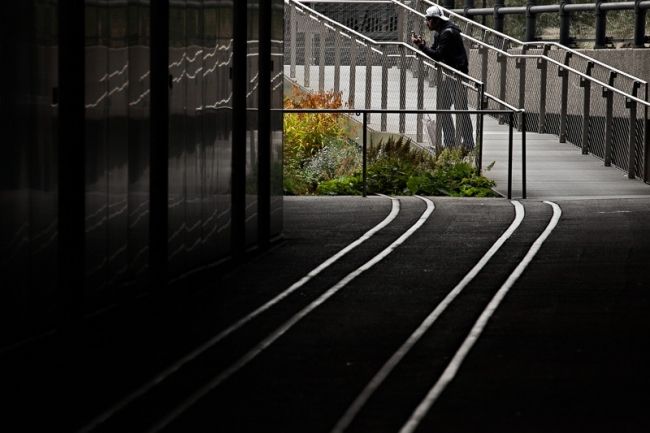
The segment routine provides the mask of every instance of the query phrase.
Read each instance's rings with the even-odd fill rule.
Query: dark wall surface
[[[147,0],[76,1],[63,4],[55,0],[3,2],[0,56],[5,59],[0,90],[0,114],[4,135],[0,163],[0,246],[3,287],[0,294],[3,322],[0,347],[31,337],[143,295],[163,291],[164,287],[190,273],[232,259],[237,240],[232,237],[233,225],[243,227],[242,250],[265,245],[282,231],[282,191],[281,187],[282,117],[269,109],[282,107],[282,2],[273,1],[273,14],[260,14],[260,1],[236,2],[229,0],[172,0],[162,13]],[[247,86],[244,92],[233,88],[233,61],[236,38],[243,38]],[[233,134],[233,107],[237,100],[246,101],[245,139],[239,140]],[[271,29],[271,49],[260,59],[260,22]],[[232,21],[237,7],[247,15],[247,33],[237,35]],[[166,215],[152,222],[156,212],[165,212],[151,194],[163,192],[167,195]],[[152,72],[168,76],[166,89],[152,85]],[[233,148],[244,152],[245,168],[233,164]],[[152,70],[152,59],[167,58],[168,68]],[[233,178],[245,178],[246,188],[233,191]],[[233,203],[244,203],[245,213],[232,214]],[[151,270],[152,258],[163,253],[162,264]],[[62,66],[60,52],[76,60]],[[152,33],[152,27],[164,30],[168,40]],[[270,66],[272,73],[260,74],[260,68]],[[260,76],[274,81],[260,86]],[[267,101],[260,114],[260,99]]]

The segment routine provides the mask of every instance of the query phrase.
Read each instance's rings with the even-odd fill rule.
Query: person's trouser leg
[[[462,139],[462,145],[465,150],[472,150],[474,146],[473,127],[471,122],[471,118],[469,114],[457,114],[457,128],[459,128]],[[455,87],[456,87],[454,106],[458,110],[467,110],[468,108],[467,92],[465,88],[461,83],[457,82]]]
[[[451,114],[446,113],[440,113],[436,116],[443,130],[444,139],[444,147],[453,147],[455,143],[455,130]],[[453,83],[456,81],[450,78],[445,78],[442,82],[442,88],[436,90],[441,93],[438,96],[438,109],[450,109],[453,102]]]

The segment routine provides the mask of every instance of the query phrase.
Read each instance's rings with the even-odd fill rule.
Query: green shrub
[[[284,131],[283,190],[286,195],[322,194],[327,195],[362,195],[361,153],[358,145],[346,136],[346,121],[341,114],[285,114],[284,119]],[[497,196],[492,189],[494,182],[482,176],[477,176],[471,162],[473,155],[467,155],[459,149],[443,149],[437,156],[412,144],[410,140],[402,137],[385,140],[369,146],[367,157],[367,192],[397,195],[421,194],[426,195],[475,196]],[[309,94],[301,91],[295,86],[292,95],[285,99],[285,108],[338,108],[342,106],[340,92],[324,92]]]
[[[361,195],[363,191],[362,178],[358,176],[345,176],[325,181],[320,183],[317,188],[316,193],[320,195]]]
[[[349,176],[361,171],[362,157],[359,147],[356,143],[347,140],[335,139],[326,139],[326,143],[305,165],[304,170],[307,177],[317,183],[333,179],[344,176]]]

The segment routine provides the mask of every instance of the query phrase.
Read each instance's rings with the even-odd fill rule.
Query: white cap
[[[425,17],[427,18],[431,18],[433,17],[438,18],[444,21],[448,21],[449,17],[445,15],[443,11],[440,7],[436,5],[432,5],[426,10]]]

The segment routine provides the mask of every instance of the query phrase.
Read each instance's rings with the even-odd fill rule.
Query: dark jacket
[[[468,60],[464,45],[462,40],[460,28],[450,21],[447,21],[439,31],[430,48],[425,45],[419,47],[428,56],[435,60],[446,64],[449,66],[466,74],[468,73]]]

